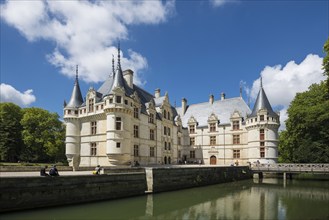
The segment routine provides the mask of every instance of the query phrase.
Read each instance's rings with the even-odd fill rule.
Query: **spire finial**
[[[120,41],[118,41],[118,67],[121,67],[120,60]]]
[[[115,72],[114,61],[114,55],[112,53],[112,74],[116,73]]]
[[[260,87],[263,88],[262,77],[261,75],[260,80]]]
[[[240,83],[240,98],[242,98],[242,83]]]
[[[78,65],[76,65],[76,80],[78,80]]]

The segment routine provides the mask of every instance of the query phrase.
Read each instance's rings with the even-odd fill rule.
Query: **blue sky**
[[[152,94],[156,88],[160,88],[162,94],[168,91],[170,101],[180,107],[183,96],[190,104],[208,101],[210,93],[218,100],[221,92],[225,92],[227,98],[239,96],[240,83],[244,89],[243,97],[247,100],[248,95],[253,101],[258,93],[260,75],[262,75],[264,87],[270,101],[274,108],[281,112],[281,122],[286,118],[286,109],[296,93],[304,91],[312,84],[324,79],[321,68],[323,54],[323,45],[329,35],[329,1],[306,0],[302,1],[261,1],[241,0],[235,1],[212,0],[208,1],[117,1],[92,1],[88,2],[68,1],[1,1],[1,102],[10,101],[25,107],[40,107],[62,115],[63,100],[69,100],[74,83],[75,65],[79,64],[80,85],[84,96],[91,85],[98,89],[111,70],[112,53],[116,57],[116,43],[120,39],[123,58],[122,65],[123,69],[130,68],[135,71],[135,82]]]

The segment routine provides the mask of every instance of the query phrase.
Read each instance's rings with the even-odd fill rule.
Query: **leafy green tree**
[[[63,124],[59,119],[59,115],[55,113],[51,113],[46,110],[38,108],[27,108],[23,110],[23,117],[21,121],[21,124],[23,128],[22,137],[23,135],[23,140],[26,146],[23,151],[22,156],[21,154],[22,159],[33,162],[36,161],[42,162],[43,161],[48,162],[52,161],[56,162],[65,159],[65,143],[64,145],[65,130]]]
[[[22,112],[20,107],[12,103],[0,103],[0,160],[10,162],[17,162],[23,144],[22,139],[21,133],[22,131],[22,127],[20,123],[22,116]]]
[[[314,84],[310,86],[308,91],[302,93],[298,93],[288,108],[288,118],[286,122],[286,130],[280,133],[280,142],[279,146],[280,158],[280,162],[311,163],[329,163],[329,101],[326,97],[326,85],[324,81],[319,84]]]
[[[329,98],[329,37],[324,45],[324,51],[326,54],[326,55],[323,60],[323,63],[324,75],[327,76],[326,82],[326,86],[327,98]]]

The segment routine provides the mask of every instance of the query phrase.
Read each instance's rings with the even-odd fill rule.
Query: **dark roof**
[[[262,86],[261,87],[257,97],[252,113],[247,117],[256,117],[259,110],[263,109],[268,111],[268,115],[271,116],[277,117],[278,115],[274,112],[268,99]]]
[[[69,102],[65,107],[69,107],[73,108],[80,107],[83,102],[83,100],[79,84],[78,79],[78,77],[77,76],[75,82],[74,87],[72,93],[71,98]]]

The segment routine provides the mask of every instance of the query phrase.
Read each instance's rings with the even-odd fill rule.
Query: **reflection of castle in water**
[[[284,188],[280,180],[273,179],[269,180],[267,179],[262,183],[255,186],[248,181],[244,186],[232,184],[230,185],[219,185],[207,187],[204,189],[200,188],[197,190],[184,190],[185,197],[177,197],[177,192],[172,192],[161,194],[148,195],[146,207],[146,216],[141,217],[144,219],[148,217],[156,217],[160,219],[250,219],[273,219],[286,218],[288,207],[292,205],[289,201],[296,199],[303,199],[307,203],[314,200],[325,201],[329,201],[329,191],[322,188],[311,188],[295,186],[291,186],[288,190]]]

